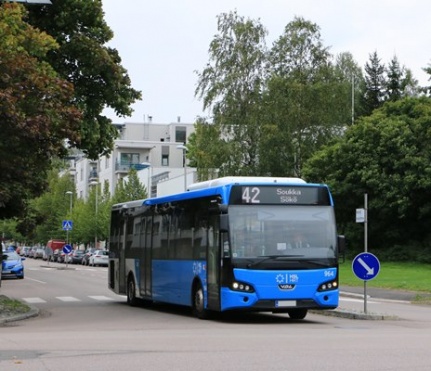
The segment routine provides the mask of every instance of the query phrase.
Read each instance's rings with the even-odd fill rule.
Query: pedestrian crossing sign
[[[62,225],[62,229],[66,231],[69,231],[73,229],[73,222],[70,220],[63,220]]]

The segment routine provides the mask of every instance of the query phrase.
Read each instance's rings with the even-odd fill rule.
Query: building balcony
[[[116,162],[115,167],[115,172],[118,173],[127,173],[131,170],[129,169],[134,169],[138,171],[146,168],[150,166],[150,164],[148,163],[124,163]]]

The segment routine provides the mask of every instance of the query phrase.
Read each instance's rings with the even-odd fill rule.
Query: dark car
[[[85,254],[83,250],[74,250],[72,253],[67,256],[67,262],[73,264],[81,264],[84,254]]]
[[[11,276],[22,279],[24,278],[24,266],[22,262],[26,258],[20,256],[14,251],[7,251],[3,252],[2,259],[2,269],[1,274],[2,278]]]

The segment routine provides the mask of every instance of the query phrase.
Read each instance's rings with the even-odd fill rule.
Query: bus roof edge
[[[195,190],[214,187],[229,184],[235,183],[248,184],[246,183],[255,184],[275,184],[279,183],[284,184],[304,184],[307,182],[301,178],[291,177],[257,177],[235,176],[228,177],[224,177],[201,182],[195,183],[188,186],[188,190]]]

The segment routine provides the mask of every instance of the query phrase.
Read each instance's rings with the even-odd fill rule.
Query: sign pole
[[[367,193],[365,193],[364,196],[364,217],[365,215],[364,222],[364,250],[366,254],[368,251],[368,240],[367,242],[368,236],[367,226],[368,224],[368,200]],[[364,312],[366,315],[367,311],[367,282],[368,281],[364,280]]]

